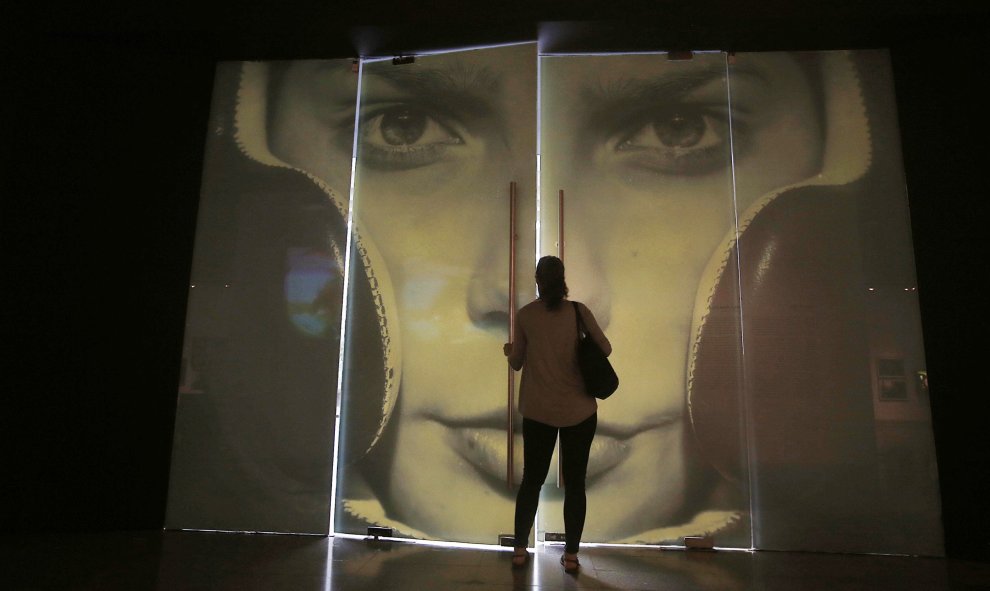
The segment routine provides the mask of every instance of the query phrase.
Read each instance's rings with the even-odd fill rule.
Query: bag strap
[[[579,340],[583,332],[586,336],[589,333],[583,321],[578,304],[579,303],[573,300],[572,304],[574,308],[576,317],[576,324]]]

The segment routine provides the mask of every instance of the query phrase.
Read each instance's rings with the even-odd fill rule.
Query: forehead
[[[370,85],[370,90],[376,90],[386,85],[393,87],[423,92],[442,92],[483,93],[491,97],[520,86],[531,86],[535,83],[537,55],[535,45],[523,45],[480,49],[419,56],[414,63],[396,66],[388,60],[367,63],[364,67],[365,78],[364,83]]]
[[[358,77],[354,72],[350,60],[299,60],[290,62],[277,64],[270,69],[271,82],[279,98],[294,103],[300,101],[311,101],[317,104],[339,105],[343,107],[352,102],[356,96]]]
[[[768,86],[787,86],[804,83],[802,71],[791,57],[782,53],[745,54],[737,57],[729,66],[724,53],[698,53],[688,60],[669,60],[666,54],[634,54],[554,56],[543,57],[541,63],[542,82],[551,90],[584,91],[599,92],[608,94],[619,93],[654,83],[663,83],[673,92],[683,92],[702,83],[714,82],[724,84],[728,82],[758,83]]]
[[[749,53],[737,55],[734,66],[727,66],[724,53],[699,53],[689,60],[668,60],[666,54],[634,54],[547,56],[537,57],[535,44],[480,49],[421,56],[414,63],[395,66],[388,59],[364,64],[365,83],[370,91],[387,88],[439,93],[449,91],[486,94],[489,99],[507,93],[524,92],[535,84],[539,59],[541,82],[549,92],[621,92],[639,84],[664,83],[676,91],[679,85],[686,87],[704,82],[754,84],[785,90],[807,85],[802,68],[787,53]],[[303,87],[335,95],[354,94],[357,80],[349,64],[341,60],[326,61],[308,60],[294,62],[289,66],[284,83],[297,89]]]

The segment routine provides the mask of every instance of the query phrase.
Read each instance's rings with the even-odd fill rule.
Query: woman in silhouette
[[[566,543],[561,562],[567,572],[575,572],[579,569],[578,552],[586,515],[585,481],[590,450],[597,424],[597,400],[586,393],[577,362],[577,313],[581,315],[590,335],[606,355],[611,353],[611,345],[591,312],[583,303],[567,301],[568,290],[562,260],[553,256],[543,256],[537,264],[536,277],[539,297],[522,308],[516,317],[515,340],[503,347],[513,370],[523,369],[518,408],[523,417],[524,474],[516,500],[514,566],[523,566],[528,558],[526,547],[537,510],[541,488],[546,478],[558,433],[561,443],[560,457],[565,491],[563,508]]]

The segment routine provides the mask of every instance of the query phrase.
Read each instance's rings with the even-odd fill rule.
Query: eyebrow
[[[372,68],[366,69],[367,74],[379,77],[393,84],[415,89],[421,92],[456,93],[488,94],[499,92],[501,85],[501,76],[488,67],[477,68],[456,62],[445,67],[421,68],[409,68],[400,66]]]
[[[497,100],[503,93],[504,88],[502,75],[487,66],[475,67],[458,61],[438,67],[385,66],[365,69],[365,75],[380,79],[394,90],[409,98],[411,102],[429,105],[432,109],[457,116],[469,129],[481,126],[496,130],[499,137],[505,142],[505,117],[497,105]],[[383,101],[392,102],[389,98]]]
[[[634,120],[645,111],[655,109],[659,105],[674,106],[688,94],[715,81],[727,84],[724,80],[727,73],[725,67],[721,64],[664,73],[653,77],[621,77],[594,85],[586,85],[578,91],[585,105],[581,119],[587,122],[581,132],[583,142],[590,142],[603,135],[607,135],[630,120]],[[745,76],[767,85],[768,81],[759,70],[746,66],[735,65],[728,73],[730,77]],[[728,106],[728,93],[724,99]]]
[[[495,72],[490,67],[474,67],[460,63],[454,63],[444,67],[422,68],[411,68],[399,66],[372,68],[365,70],[365,74],[381,79],[394,89],[409,93],[420,101],[427,101],[441,109],[448,109],[463,116],[476,118],[495,117],[497,110],[493,101],[502,94],[503,86],[502,75]]]
[[[723,65],[713,65],[679,72],[669,72],[653,78],[622,78],[613,80],[607,83],[600,83],[596,86],[585,86],[580,93],[589,104],[597,105],[595,111],[601,113],[639,107],[646,104],[680,98],[699,88],[716,80],[724,79],[727,73]],[[750,67],[734,66],[728,75],[752,77],[766,84],[766,78],[758,71]]]

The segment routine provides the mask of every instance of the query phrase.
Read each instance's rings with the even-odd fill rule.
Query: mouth
[[[443,427],[444,442],[489,482],[502,484],[501,488],[505,488],[508,454],[507,421],[504,413],[497,412],[466,419],[452,419],[430,415],[425,418]],[[679,416],[670,415],[659,420],[633,426],[624,426],[599,423],[590,451],[586,482],[589,487],[597,480],[626,461],[631,453],[633,440],[636,436],[653,430],[666,428],[676,423]],[[517,414],[513,421],[516,432],[513,437],[513,480],[516,485],[521,481],[523,464],[522,420]],[[553,481],[555,477],[552,473],[548,475],[548,481]],[[551,472],[556,469],[552,465]]]

